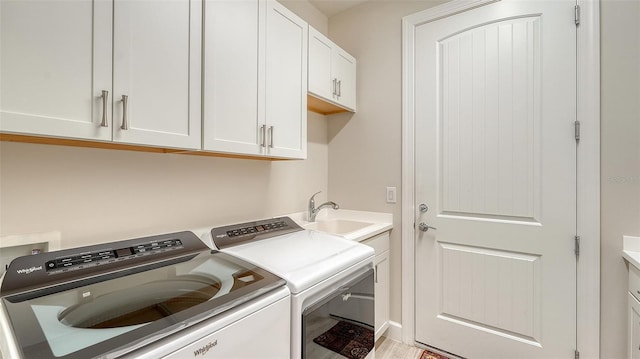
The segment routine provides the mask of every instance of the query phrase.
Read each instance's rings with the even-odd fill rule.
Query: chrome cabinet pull
[[[270,134],[270,140],[269,147],[272,148],[274,147],[274,126],[270,126],[269,130]]]
[[[261,128],[261,147],[266,147],[266,125],[262,125]]]
[[[339,80],[338,83],[338,97],[341,97],[341,80]]]
[[[375,275],[375,283],[378,283],[378,266],[376,263],[375,267],[375,271],[374,269]]]
[[[102,90],[102,96],[101,94],[102,102],[102,120],[100,126],[103,127],[108,127],[107,109],[108,97],[108,91],[104,90]]]
[[[337,95],[337,78],[332,79],[333,91],[332,95],[335,96]]]
[[[128,130],[129,128],[128,118],[127,114],[128,110],[128,96],[126,95],[122,95],[123,112],[122,119],[122,124],[120,128],[123,130]]]

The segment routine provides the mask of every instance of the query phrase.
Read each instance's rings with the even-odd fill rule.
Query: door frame
[[[581,358],[599,358],[600,353],[600,31],[599,14],[600,0],[576,0],[579,6],[580,22],[577,28],[577,119],[581,125],[580,139],[577,148],[577,224],[576,233],[580,238],[580,255],[577,261],[577,301],[576,346]],[[402,267],[402,323],[401,330],[403,343],[415,344],[415,239],[414,218],[415,175],[414,106],[413,58],[414,52],[414,31],[416,26],[501,0],[454,0],[402,18],[402,228]]]

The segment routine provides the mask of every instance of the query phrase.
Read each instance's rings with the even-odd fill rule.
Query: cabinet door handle
[[[339,80],[338,83],[338,97],[341,97],[341,80]]]
[[[108,127],[107,109],[108,97],[108,91],[104,90],[102,90],[102,97],[101,95],[102,101],[102,120],[100,126],[103,127]]]
[[[261,147],[266,147],[266,125],[262,125],[261,128]]]
[[[378,283],[378,265],[375,265],[374,274],[375,272],[375,283]]]
[[[332,79],[333,91],[332,95],[335,96],[337,95],[337,78]]]
[[[272,148],[274,147],[274,126],[270,126],[269,128],[270,138],[269,147]]]
[[[122,119],[122,124],[120,128],[123,130],[128,130],[129,128],[128,118],[127,114],[128,110],[128,96],[126,95],[122,95],[122,101],[123,109],[122,107],[123,112]]]

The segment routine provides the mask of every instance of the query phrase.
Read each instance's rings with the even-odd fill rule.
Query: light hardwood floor
[[[375,355],[376,359],[419,359],[423,349],[401,343],[387,338],[383,336],[376,342],[375,349]]]

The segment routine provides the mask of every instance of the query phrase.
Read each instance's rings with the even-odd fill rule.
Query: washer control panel
[[[211,236],[216,247],[220,249],[253,241],[262,240],[276,236],[303,230],[304,229],[288,217],[280,217],[271,219],[256,221],[215,228],[211,229]]]
[[[134,259],[139,257],[153,255],[155,254],[178,249],[183,247],[181,239],[168,239],[160,241],[151,241],[127,247],[91,252],[86,252],[73,255],[59,257],[48,261],[45,264],[46,271],[51,274],[86,268],[90,266],[94,266],[126,260]]]
[[[163,264],[203,252],[211,251],[193,232],[185,231],[173,233],[82,247],[44,253],[16,258],[11,263],[5,274],[0,290],[2,296],[45,286],[53,286],[60,283],[66,283],[93,276],[97,276],[110,273],[118,270],[127,270],[150,264]]]

